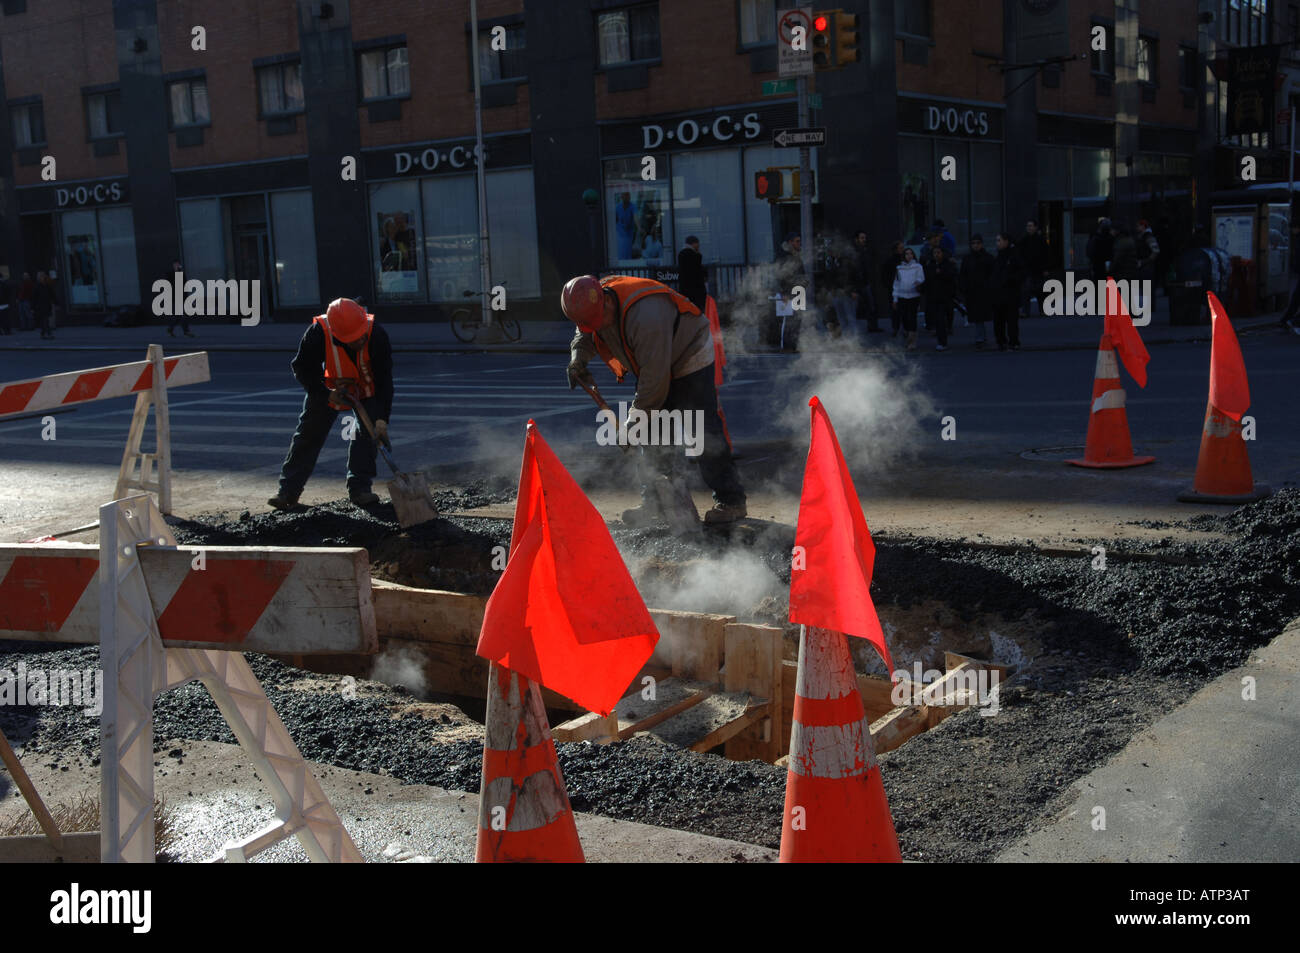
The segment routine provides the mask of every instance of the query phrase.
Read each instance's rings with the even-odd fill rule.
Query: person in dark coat
[[[1108,263],[1112,258],[1114,239],[1111,229],[1110,219],[1104,217],[1099,220],[1097,229],[1089,239],[1086,248],[1086,253],[1091,265],[1092,276],[1094,280],[1103,280],[1107,277]]]
[[[1112,226],[1114,238],[1111,254],[1111,264],[1110,273],[1116,280],[1130,280],[1139,278],[1139,264],[1136,243],[1132,233],[1126,225],[1118,223]]]
[[[903,241],[899,240],[894,242],[890,253],[886,258],[881,267],[880,275],[882,283],[888,294],[892,290],[898,267],[904,261],[904,251],[905,245]],[[892,336],[897,336],[901,326],[901,318],[895,301],[891,306],[891,322]]]
[[[856,305],[856,315],[859,322],[865,321],[868,333],[883,333],[878,323],[879,319],[873,285],[875,277],[875,269],[873,248],[865,230],[859,229],[855,236],[851,261],[853,285],[852,297]]]
[[[707,294],[707,270],[703,264],[699,239],[692,235],[685,239],[684,246],[678,254],[679,291],[703,312],[705,311]]]
[[[1041,307],[1043,282],[1049,263],[1049,251],[1045,237],[1039,229],[1036,221],[1031,219],[1027,221],[1025,234],[1016,245],[1026,269],[1026,279],[1022,296],[1021,307],[1021,316],[1029,316],[1029,298],[1038,298],[1040,313]]]
[[[50,339],[54,337],[52,326],[52,318],[55,301],[54,283],[47,272],[42,271],[38,273],[32,296],[32,306],[35,317],[41,329],[41,339]]]
[[[997,254],[989,281],[992,302],[994,330],[1000,351],[1020,349],[1018,325],[1018,300],[1025,273],[1024,265],[1008,233],[1000,232],[997,237]]]
[[[946,350],[953,317],[953,309],[957,292],[958,272],[956,266],[940,244],[934,249],[930,260],[925,267],[925,289],[927,320],[937,337],[936,351]]]
[[[992,318],[992,299],[990,283],[995,263],[994,257],[984,247],[982,236],[978,233],[971,236],[969,254],[962,259],[958,284],[967,308],[968,319],[976,325],[976,349],[982,349],[986,341],[986,322]]]

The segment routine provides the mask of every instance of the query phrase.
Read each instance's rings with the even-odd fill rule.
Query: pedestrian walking
[[[1160,261],[1160,247],[1159,242],[1148,221],[1143,219],[1138,222],[1137,232],[1135,236],[1136,255],[1140,280],[1153,280],[1153,293],[1159,277],[1158,265]]]
[[[1086,254],[1090,262],[1093,279],[1104,281],[1108,274],[1109,263],[1112,257],[1114,239],[1111,229],[1111,222],[1109,218],[1101,217],[1098,222],[1096,229],[1089,239],[1086,248]]]
[[[872,246],[865,230],[859,229],[855,236],[851,260],[852,268],[852,291],[851,296],[856,308],[855,315],[859,323],[866,321],[867,333],[884,333],[879,326],[879,319],[873,285],[875,277],[875,259]]]
[[[946,350],[949,335],[952,329],[953,312],[957,289],[958,273],[956,265],[940,245],[935,249],[931,260],[925,269],[925,290],[927,319],[937,338],[936,351]]]
[[[35,322],[32,306],[32,300],[35,284],[29,272],[24,271],[17,298],[20,330],[25,331],[34,330]]]
[[[959,287],[966,305],[969,320],[975,324],[976,330],[975,347],[982,350],[986,341],[986,323],[992,316],[991,278],[995,263],[994,257],[985,249],[982,236],[976,232],[969,241],[970,251],[962,260],[959,276]]]
[[[196,337],[191,331],[183,308],[178,308],[172,318],[167,330],[169,336],[175,336],[175,329],[178,323],[182,326],[184,335],[188,337]],[[183,267],[182,262],[178,259],[174,259],[172,263],[172,268],[174,273],[179,273],[183,272]]]
[[[729,523],[747,516],[746,497],[719,417],[714,365],[715,353],[708,321],[685,296],[652,279],[615,275],[600,279],[588,275],[573,277],[564,287],[561,301],[563,313],[578,327],[570,344],[570,362],[565,372],[571,389],[591,378],[586,366],[599,355],[621,381],[629,369],[636,379],[636,392],[631,407],[645,413],[662,410],[702,415],[704,430],[701,452],[695,458],[704,481],[713,490],[714,506],[703,515],[706,524]],[[648,481],[642,485],[642,505],[623,512],[624,524],[643,527],[654,520],[657,508]],[[665,473],[675,468],[676,454],[687,448],[645,447],[648,469]]]
[[[7,274],[0,277],[0,334],[7,335],[13,334],[12,321],[17,309],[13,305],[14,292],[11,281]]]
[[[1026,222],[1025,234],[1016,245],[1026,270],[1026,276],[1023,287],[1020,308],[1021,316],[1028,317],[1030,313],[1030,299],[1036,299],[1041,314],[1042,290],[1050,255],[1045,236],[1039,229],[1036,220],[1031,219]]]
[[[1111,226],[1114,237],[1111,254],[1110,275],[1118,280],[1133,280],[1139,278],[1139,262],[1136,242],[1132,233],[1124,223],[1117,223]]]
[[[352,401],[359,402],[373,422],[378,440],[388,444],[388,424],[394,397],[392,348],[388,335],[369,313],[353,299],[339,298],[330,303],[324,314],[316,316],[305,332],[291,365],[294,376],[306,393],[297,426],[281,471],[279,492],[266,502],[278,510],[295,508],[340,410],[352,409]],[[347,486],[351,503],[367,507],[380,501],[370,488],[376,475],[377,445],[368,430],[359,424],[349,444]]]
[[[933,225],[933,231],[939,235],[939,244],[943,249],[947,256],[951,259],[956,257],[956,242],[954,237],[947,229],[943,219],[935,218]]]
[[[888,290],[893,288],[898,266],[904,262],[904,241],[898,240],[893,243],[890,254],[886,258],[881,267],[881,279],[883,287]],[[900,315],[897,306],[897,299],[891,297],[891,333],[895,338],[898,334],[901,326]]]
[[[892,299],[899,316],[900,321],[907,334],[906,348],[910,351],[916,350],[917,342],[917,312],[925,282],[925,272],[911,248],[903,247],[903,261],[896,267],[892,285]]]
[[[42,339],[50,339],[54,338],[53,329],[53,311],[56,301],[54,284],[47,272],[39,271],[37,276],[33,292],[33,311],[36,319],[40,326]]]
[[[803,287],[806,300],[806,274],[803,263],[801,248],[801,235],[792,231],[787,236],[776,257],[776,267],[778,286],[781,298],[778,302],[778,315],[780,315],[778,344],[783,352],[797,353],[799,333],[802,321],[802,314],[793,310],[792,299],[795,287]],[[810,303],[805,300],[805,310]]]
[[[684,247],[678,252],[678,285],[681,293],[703,312],[706,306],[707,292],[707,270],[703,264],[698,237],[692,235],[685,238]]]
[[[1009,234],[1001,231],[996,238],[997,253],[989,283],[992,300],[994,331],[999,351],[1020,349],[1018,322],[1019,314],[1019,297],[1026,270]]]

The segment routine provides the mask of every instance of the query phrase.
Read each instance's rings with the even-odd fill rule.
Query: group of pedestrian
[[[14,333],[13,320],[16,315],[18,322],[17,331],[30,331],[39,327],[42,339],[53,338],[53,320],[54,308],[57,303],[55,282],[46,271],[39,271],[34,280],[30,273],[25,272],[18,283],[6,278],[0,278],[0,335],[10,335]]]
[[[1108,276],[1120,280],[1153,280],[1157,289],[1163,282],[1159,267],[1164,260],[1157,237],[1146,219],[1139,220],[1136,230],[1129,229],[1126,224],[1103,217],[1098,220],[1097,228],[1089,238],[1086,249],[1093,279],[1104,281]]]

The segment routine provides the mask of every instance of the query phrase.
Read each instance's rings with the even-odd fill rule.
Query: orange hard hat
[[[349,298],[337,298],[328,305],[326,316],[331,334],[338,340],[345,343],[351,343],[363,337],[367,329],[367,312],[360,304]]]
[[[605,323],[604,298],[604,288],[596,277],[589,275],[573,277],[566,284],[562,292],[561,303],[564,314],[583,331],[592,332],[599,330]]]

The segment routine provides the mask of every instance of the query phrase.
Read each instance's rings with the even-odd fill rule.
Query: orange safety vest
[[[626,330],[626,317],[628,309],[636,302],[653,294],[668,294],[673,300],[679,313],[686,313],[698,316],[702,313],[692,302],[680,293],[653,279],[616,275],[601,279],[602,287],[614,292],[619,302],[618,329],[620,342],[634,375],[639,376],[639,365],[629,346]],[[592,334],[593,343],[598,353],[615,374],[616,378],[621,382],[628,369],[614,355],[597,334]]]
[[[330,330],[327,315],[318,315],[312,320],[321,327],[325,337],[325,361],[324,378],[325,386],[331,390],[339,384],[350,384],[356,395],[362,398],[374,397],[375,385],[369,349],[370,339],[374,323],[374,314],[367,314],[367,327],[363,346],[355,361],[351,353],[336,342]],[[350,409],[349,405],[336,402],[332,395],[329,404],[339,409]]]

